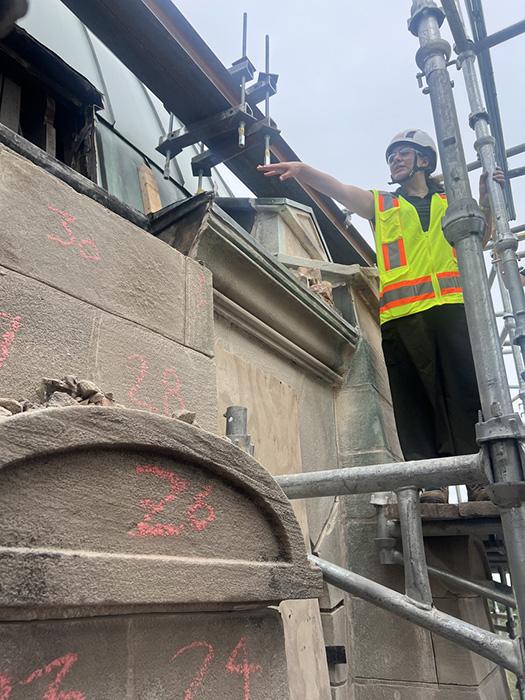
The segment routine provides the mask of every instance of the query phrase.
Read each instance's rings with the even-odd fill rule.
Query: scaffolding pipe
[[[413,485],[419,488],[431,489],[454,484],[487,483],[483,459],[481,453],[465,455],[451,457],[382,464],[359,467],[332,469],[314,472],[278,476],[274,477],[289,499],[369,493],[395,490],[404,486]]]
[[[424,72],[428,85],[449,206],[443,221],[443,228],[446,239],[456,248],[463,288],[465,307],[481,402],[483,420],[477,427],[479,437],[486,440],[489,450],[494,492],[505,495],[500,502],[500,510],[510,568],[523,634],[525,621],[525,508],[520,498],[512,500],[509,495],[513,490],[509,483],[524,483],[518,440],[521,423],[518,416],[512,414],[512,405],[498,333],[482,250],[482,233],[484,229],[484,218],[472,196],[447,64],[450,56],[450,45],[441,37],[440,24],[444,18],[443,11],[431,0],[414,0],[409,28],[419,38],[420,48],[417,54],[418,65]],[[514,275],[508,253],[512,253],[516,269],[514,241],[506,239],[499,249],[505,274]],[[499,431],[491,429],[497,425],[509,426]],[[479,148],[485,158],[484,143],[479,143]],[[519,675],[523,675],[523,668],[518,668]],[[513,493],[520,493],[519,487]]]
[[[525,32],[525,20],[516,23],[483,38],[476,45],[476,52],[484,51],[519,35]]]
[[[525,152],[525,143],[523,143],[505,150],[505,154],[507,159],[511,157]],[[468,172],[481,168],[481,164],[478,158],[476,161],[469,162],[467,165]]]
[[[495,634],[477,627],[433,608],[429,609],[391,589],[313,555],[309,555],[309,560],[320,568],[326,582],[406,619],[503,666],[518,675],[522,674],[520,650],[517,642],[505,639]]]
[[[483,90],[491,122],[491,129],[496,141],[496,149],[497,159],[507,178],[508,168],[503,132],[490,51],[478,51],[478,57],[483,86]],[[475,41],[479,44],[487,35],[482,4],[481,0],[466,0],[467,9]],[[516,218],[511,185],[507,179],[504,186],[509,218],[513,220]]]
[[[493,215],[495,219],[496,239],[493,248],[498,256],[501,278],[508,292],[508,298],[515,320],[515,330],[510,339],[520,347],[523,360],[525,357],[525,296],[516,254],[518,243],[516,235],[511,232],[504,193],[500,185],[492,179],[496,167],[495,141],[490,132],[488,115],[481,93],[475,65],[476,56],[473,50],[467,48],[468,42],[463,25],[454,0],[443,0],[443,5],[457,44],[459,39],[465,47],[458,56],[458,65],[463,72],[471,113],[470,122],[476,136],[475,147],[484,170],[488,174],[486,183]],[[462,27],[457,38],[458,26]],[[503,297],[507,296],[502,289]]]
[[[403,552],[405,580],[405,592],[408,597],[431,609],[432,603],[432,594],[427,569],[422,527],[419,489],[413,485],[396,490],[397,495]]]
[[[450,585],[452,589],[461,589],[478,595],[486,599],[498,602],[510,608],[516,608],[516,602],[512,594],[512,590],[507,586],[498,587],[495,585],[491,586],[489,582],[481,583],[467,579],[447,571],[428,565],[427,569],[430,576]],[[402,553],[398,551],[394,551],[392,555],[395,563],[400,564],[404,564],[404,558]]]

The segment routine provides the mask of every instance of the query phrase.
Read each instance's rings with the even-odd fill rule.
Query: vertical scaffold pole
[[[511,343],[518,345],[525,361],[525,295],[520,273],[517,255],[518,241],[517,235],[511,231],[505,198],[503,189],[492,178],[496,165],[496,140],[491,134],[489,126],[489,116],[482,95],[476,70],[476,55],[473,42],[468,39],[462,20],[454,0],[443,0],[443,5],[453,33],[458,59],[458,68],[462,69],[471,111],[469,123],[476,135],[475,147],[478,153],[484,171],[488,173],[487,184],[492,211],[495,219],[496,235],[493,249],[500,262],[496,263],[501,271],[501,276],[507,292],[503,291],[504,302],[510,302],[515,321]]]
[[[518,416],[512,413],[511,400],[482,250],[482,234],[484,230],[484,217],[472,196],[447,64],[451,53],[450,45],[441,36],[440,27],[445,17],[443,10],[432,0],[413,0],[409,29],[419,40],[420,46],[415,60],[425,75],[428,85],[449,206],[443,221],[443,230],[447,239],[456,249],[463,287],[465,306],[482,408],[482,419],[476,427],[479,443],[487,446],[492,480],[490,490],[493,501],[499,506],[514,590],[521,621],[521,641],[524,637],[525,611],[525,508],[523,504],[525,497],[519,439],[523,438],[523,427]]]

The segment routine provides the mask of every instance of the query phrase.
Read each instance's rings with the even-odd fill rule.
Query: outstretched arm
[[[304,163],[295,161],[276,163],[269,165],[259,165],[258,170],[268,177],[278,176],[281,181],[296,179],[299,183],[307,185],[336,200],[351,212],[370,220],[374,219],[374,200],[371,192],[351,185],[344,184],[335,178]]]

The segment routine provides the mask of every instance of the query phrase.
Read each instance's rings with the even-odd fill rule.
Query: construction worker
[[[431,176],[437,166],[437,149],[431,137],[420,129],[407,129],[395,135],[385,152],[392,183],[399,186],[394,192],[370,191],[346,184],[301,162],[275,163],[257,168],[266,176],[279,176],[282,181],[292,178],[337,200],[345,207],[372,222],[375,237],[380,283],[380,317],[383,350],[389,378],[399,439],[406,461],[475,453],[479,449],[474,438],[480,403],[464,308],[460,279],[455,251],[442,234],[441,221],[447,207],[447,201],[441,183]],[[480,206],[485,215],[489,235],[492,227],[485,174],[480,179]],[[423,493],[422,501],[443,503],[448,501],[447,487]],[[488,496],[482,486],[469,486],[469,500],[487,500]],[[501,183],[504,175],[498,169],[493,178]]]

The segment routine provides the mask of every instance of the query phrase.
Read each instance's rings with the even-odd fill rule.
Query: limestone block
[[[391,403],[391,396],[388,377],[383,355],[381,349],[379,350],[369,343],[366,339],[362,338],[359,342],[357,349],[352,358],[348,374],[346,379],[345,386],[358,386],[364,384],[372,384],[386,400]]]
[[[435,653],[437,674],[440,683],[451,684],[478,685],[494,670],[495,664],[487,659],[471,652],[441,637],[432,634]],[[481,628],[489,629],[489,621],[485,603],[481,598],[439,598],[434,601],[436,608]]]
[[[344,529],[342,526],[342,506],[339,498],[334,499],[332,509],[317,541],[314,546],[315,553],[321,558],[344,567],[346,566],[346,555],[344,539]],[[345,595],[342,590],[325,582],[323,594],[320,600],[320,606],[322,610],[331,610],[342,603]]]
[[[252,700],[289,700],[283,631],[278,613],[272,609],[259,612],[237,612],[202,614],[133,615],[77,620],[61,620],[0,624],[0,676],[5,698],[9,695],[7,688],[13,688],[13,698],[61,697],[124,700],[135,698],[169,700],[180,697],[213,700],[248,697]]]
[[[217,342],[216,347],[218,414],[217,433],[223,435],[225,431],[224,415],[228,406],[239,405],[247,408],[248,422],[248,429],[254,449],[254,457],[273,475],[299,473],[303,471],[301,455],[299,415],[299,403],[297,394],[292,387],[277,377],[269,368],[261,367],[244,357],[227,351],[221,342]],[[310,548],[310,538],[304,500],[295,500],[291,503],[304,535],[306,545]]]
[[[68,374],[95,381],[104,391],[112,391],[118,403],[167,415],[184,408],[195,411],[199,425],[214,430],[216,423],[216,393],[209,388],[215,385],[215,370],[213,361],[206,356],[123,319],[106,313],[73,297],[19,274],[0,268],[0,394],[5,397],[35,399],[42,377],[62,377]]]
[[[355,387],[347,387],[339,392],[336,405],[339,442],[339,449],[343,460],[347,454],[368,451],[372,449],[387,449],[395,454],[400,454],[394,418],[390,404],[380,395],[374,387],[365,384]]]
[[[291,600],[281,603],[280,609],[284,624],[286,650],[289,678],[290,700],[331,700],[330,684],[326,659],[325,646],[320,617],[318,601]]]
[[[480,689],[462,685],[437,685],[392,683],[379,681],[364,683],[360,682],[353,685],[353,693],[352,700],[509,700],[510,696],[505,682],[501,682],[502,672],[498,669]]]
[[[348,679],[348,660],[350,652],[347,635],[347,612],[345,606],[341,605],[336,609],[330,612],[321,612],[321,618],[325,643],[326,646],[333,646],[344,647],[347,659],[347,663],[328,664],[330,680],[332,686],[345,684]]]
[[[346,528],[346,537],[345,544],[347,549],[348,567],[357,574],[364,576],[404,594],[404,574],[402,566],[392,565],[385,565],[380,563],[378,551],[374,541],[377,536],[377,525],[375,521],[369,522],[347,520]]]
[[[186,295],[184,344],[187,346],[211,356],[214,350],[213,304],[212,281],[211,271],[190,258],[186,258]]]
[[[437,683],[431,634],[426,630],[357,598],[352,598],[350,603],[351,607],[350,626],[352,657],[352,676],[362,678]],[[362,699],[369,697],[364,693]],[[399,696],[404,700],[406,696]]]
[[[332,686],[331,690],[331,694],[332,700],[354,700],[354,695],[351,686],[347,683],[340,686]]]
[[[181,410],[187,409],[196,413],[196,423],[209,430],[215,430],[216,417],[215,364],[210,358],[129,322],[101,313],[96,321],[91,338],[90,366],[92,370],[90,378],[102,387],[111,387],[117,403],[167,416],[171,416]]]
[[[497,667],[492,672],[480,685],[479,700],[491,700],[496,698],[499,700],[511,700],[512,694],[509,688],[509,684],[512,683],[512,687],[514,690],[515,680],[512,676],[513,680],[508,682],[505,672],[502,668]]]
[[[300,530],[288,500],[268,474],[257,462],[229,442],[183,422],[129,409],[75,406],[20,413],[0,423],[0,578],[0,605],[4,617],[51,616],[64,609],[112,612],[142,605],[229,607],[245,602],[266,602],[319,595],[322,575],[308,563]]]
[[[301,391],[299,397],[300,441],[303,472],[320,470],[339,467],[337,447],[336,421],[333,389],[321,381],[313,378],[309,381],[301,380]],[[332,508],[333,502],[332,496],[323,498],[309,499],[305,501],[307,511],[310,536],[313,542],[317,541]]]
[[[4,219],[0,264],[57,288],[107,311],[126,318],[184,344],[185,327],[186,267],[184,255],[83,195],[29,161],[2,146],[0,150],[0,166],[2,174],[0,185]]]

